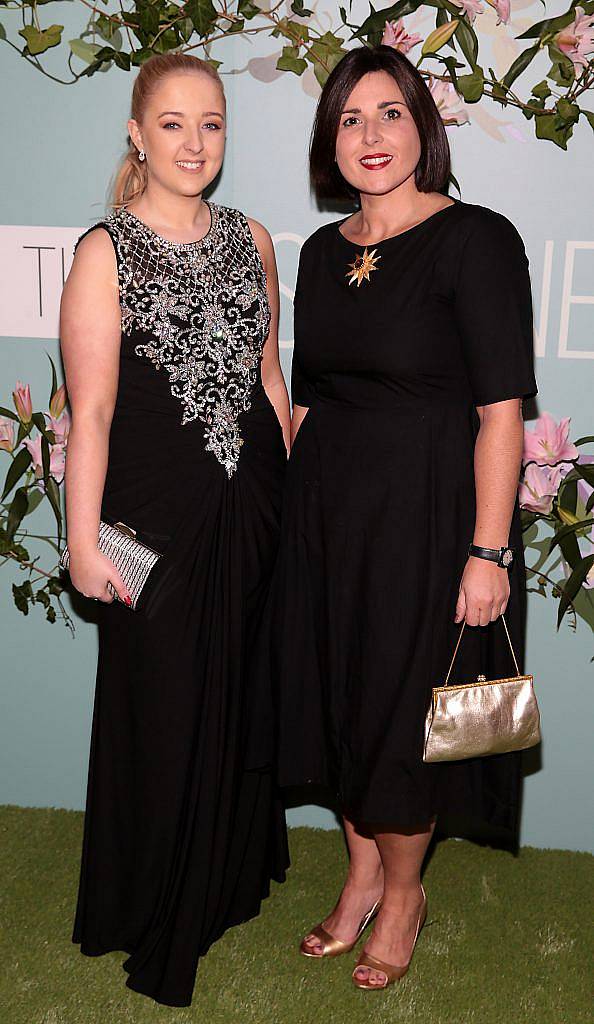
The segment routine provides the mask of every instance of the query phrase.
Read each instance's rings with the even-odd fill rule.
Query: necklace
[[[346,276],[349,280],[349,287],[356,281],[359,288],[363,280],[370,281],[370,273],[377,269],[377,264],[382,256],[376,256],[377,248],[369,252],[366,246],[362,255],[358,254],[353,262],[349,264]]]

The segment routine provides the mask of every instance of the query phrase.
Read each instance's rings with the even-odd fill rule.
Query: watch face
[[[513,560],[513,551],[508,548],[502,552],[501,559],[501,563],[504,568],[508,568],[512,564]]]

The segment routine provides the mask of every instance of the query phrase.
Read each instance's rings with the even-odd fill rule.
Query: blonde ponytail
[[[147,183],[147,174],[146,163],[139,160],[138,151],[130,139],[128,151],[124,157],[111,185],[109,205],[115,208],[122,208],[143,194]]]
[[[224,96],[222,81],[216,70],[209,63],[189,54],[170,53],[154,55],[141,66],[133,88],[131,108],[131,118],[140,124],[149,98],[164,78],[173,73],[183,73],[204,74],[218,83]],[[142,195],[146,188],[148,178],[147,163],[140,161],[138,152],[132,141],[128,137],[128,149],[115,175],[110,188],[109,205],[115,208],[124,207]]]

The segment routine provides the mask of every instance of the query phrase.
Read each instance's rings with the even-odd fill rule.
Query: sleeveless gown
[[[101,518],[128,523],[145,543],[162,552],[135,613],[118,603],[99,605],[99,654],[80,886],[73,939],[88,956],[124,949],[128,986],[166,1005],[190,1005],[198,960],[227,928],[257,915],[272,878],[282,882],[288,861],[284,813],[276,796],[271,770],[274,754],[270,693],[264,676],[253,666],[262,615],[276,553],[286,456],[280,425],[261,384],[260,360],[270,321],[264,270],[245,217],[238,211],[210,204],[211,227],[204,239],[188,244],[166,241],[123,208],[99,223],[113,240],[118,266],[122,333],[118,392],[111,430]]]
[[[280,709],[280,781],[288,787],[311,783],[328,788],[352,820],[407,829],[426,824],[435,814],[456,833],[497,836],[506,844],[515,843],[520,799],[520,758],[513,754],[434,765],[422,762],[424,720],[433,687],[443,683],[460,628],[453,622],[459,585],[473,536],[475,516],[474,449],[479,424],[476,407],[534,393],[531,294],[526,254],[517,230],[504,217],[483,207],[456,202],[405,232],[367,248],[376,262],[367,279],[351,282],[350,267],[365,250],[345,239],[336,222],[320,228],[302,247],[295,300],[295,345],[292,376],[293,401],[309,410],[296,437],[289,463],[279,559],[270,603],[274,611],[274,677]],[[487,628],[465,630],[452,682],[469,682],[482,672],[495,679],[515,672],[501,622]],[[517,551],[506,618],[519,658],[522,649],[525,594],[519,510],[516,503],[509,542]]]

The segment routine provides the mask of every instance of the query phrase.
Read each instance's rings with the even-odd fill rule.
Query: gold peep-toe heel
[[[383,990],[396,981],[401,979],[408,971],[419,935],[425,923],[427,915],[427,897],[422,884],[421,889],[423,896],[423,902],[421,906],[418,919],[410,957],[406,965],[392,965],[385,962],[364,951],[360,955],[355,966],[352,977],[354,984],[360,989],[369,991],[374,989]],[[382,973],[387,977],[384,984],[372,984],[367,980],[362,980],[356,977],[356,970],[361,967],[368,968]]]
[[[316,959],[321,959],[327,957],[335,957],[350,952],[354,947],[367,927],[377,914],[381,905],[381,899],[379,899],[361,920],[355,939],[351,942],[345,942],[332,935],[320,924],[313,928],[309,934],[314,936],[322,945],[322,953],[311,952],[304,937],[300,945],[300,953],[304,956]]]

